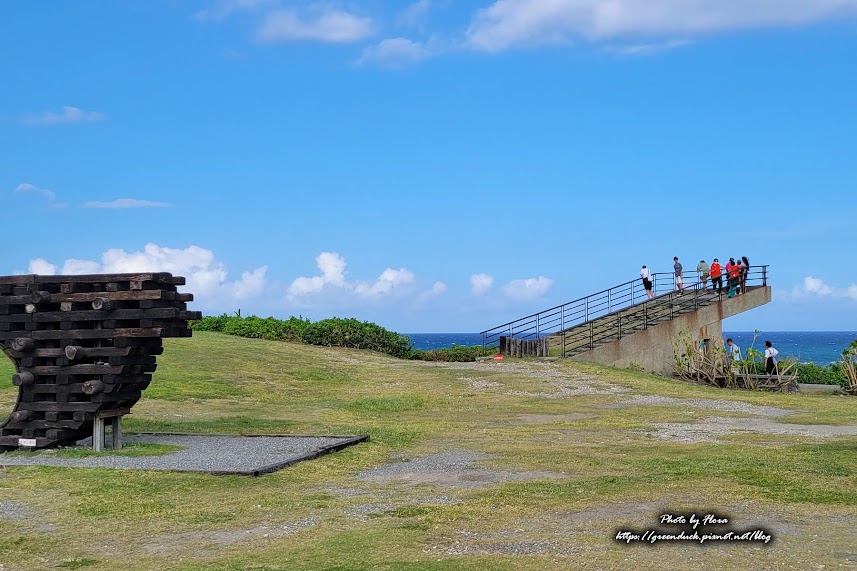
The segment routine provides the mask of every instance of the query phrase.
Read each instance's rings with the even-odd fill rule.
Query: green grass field
[[[157,431],[295,434],[371,434],[371,441],[258,478],[161,472],[37,467],[0,467],[0,570],[82,569],[93,570],[370,570],[763,569],[857,569],[857,429],[857,401],[853,397],[724,391],[634,372],[566,361],[515,361],[451,364],[402,361],[379,354],[196,332],[192,339],[168,339],[153,382],[124,424],[126,431]],[[617,530],[659,528],[657,518],[666,513],[723,514],[732,530],[763,528],[775,536],[769,544],[741,542],[625,544],[614,541]],[[0,362],[0,418],[12,410],[17,392],[10,382],[11,363]]]

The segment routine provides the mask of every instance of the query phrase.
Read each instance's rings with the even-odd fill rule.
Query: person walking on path
[[[644,265],[643,265],[640,273],[643,285],[647,296],[649,300],[654,299],[654,295],[652,289],[651,273],[649,269]]]
[[[706,260],[701,260],[696,269],[698,276],[699,280],[702,284],[702,289],[706,289],[707,285],[707,281],[709,276],[710,269],[709,265],[704,261]]]
[[[674,257],[674,264],[675,282],[677,289],[680,293],[683,293],[683,285],[682,281],[683,275],[683,268],[677,257]]]
[[[726,342],[727,346],[727,358],[731,365],[738,361],[741,361],[741,348],[736,344],[735,344],[731,338],[728,338]]]
[[[765,341],[765,347],[766,347],[764,355],[765,359],[765,368],[768,375],[778,375],[777,360],[778,351],[772,345],[771,341]]]
[[[722,269],[717,258],[714,258],[713,262],[710,267],[710,275],[712,283],[712,289],[717,291],[722,294],[723,285],[722,282]]]

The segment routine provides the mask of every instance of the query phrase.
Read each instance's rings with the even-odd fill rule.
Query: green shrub
[[[838,384],[847,388],[848,381],[840,365],[835,363],[827,366],[821,366],[811,363],[797,365],[796,370],[799,382],[810,384],[824,384],[833,385]]]
[[[353,318],[331,318],[308,324],[301,339],[306,343],[315,345],[344,347],[373,350],[401,358],[406,357],[412,349],[409,338],[388,330],[376,324],[369,322],[361,322]]]
[[[444,348],[425,351],[423,350],[412,350],[408,357],[413,360],[456,362],[463,362],[474,361],[478,358],[493,355],[498,348],[494,347],[483,348],[482,346],[473,346],[469,347],[459,346],[455,346],[451,348]]]

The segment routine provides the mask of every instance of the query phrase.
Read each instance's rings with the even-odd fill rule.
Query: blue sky
[[[253,0],[133,0],[112,2],[4,3],[0,8],[3,91],[0,113],[0,194],[5,215],[1,273],[85,273],[105,271],[163,270],[187,276],[195,308],[211,313],[358,317],[400,332],[475,332],[636,278],[641,264],[668,272],[676,255],[691,269],[698,260],[746,255],[753,264],[770,264],[774,301],[725,323],[727,330],[856,330],[857,284],[855,245],[857,150],[857,0],[649,0],[512,0],[384,2]]]

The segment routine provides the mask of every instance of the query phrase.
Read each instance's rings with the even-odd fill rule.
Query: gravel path
[[[257,475],[276,470],[299,461],[313,458],[358,442],[360,437],[340,436],[226,436],[161,434],[130,436],[125,437],[125,443],[152,443],[181,446],[182,450],[155,456],[124,456],[108,453],[79,458],[60,458],[55,450],[46,450],[23,454],[0,454],[0,466],[41,465],[86,468],[105,468],[159,470]]]

